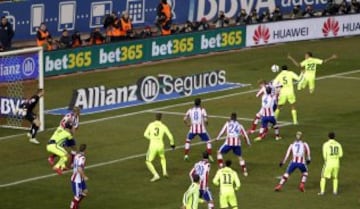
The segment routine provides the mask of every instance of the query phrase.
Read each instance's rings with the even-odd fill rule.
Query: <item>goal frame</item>
[[[44,72],[43,65],[44,67],[43,51],[43,47],[29,47],[31,48],[18,49],[9,51],[1,52],[0,53],[0,57],[15,55],[19,55],[29,53],[37,52],[38,54],[38,82],[38,88],[40,89],[44,89]],[[40,98],[38,106],[39,108],[39,116],[40,124],[39,131],[41,131],[45,130],[45,119],[44,115],[45,113],[44,96]],[[19,126],[19,127],[15,126],[3,125],[0,126],[5,128],[22,129],[27,129],[29,128]]]

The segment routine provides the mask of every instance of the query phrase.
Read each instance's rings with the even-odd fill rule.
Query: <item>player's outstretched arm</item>
[[[287,57],[287,58],[292,61],[295,66],[300,67],[300,65],[289,53]]]
[[[339,57],[335,54],[334,54],[328,58],[324,60],[324,63],[326,63],[330,61],[338,58]]]

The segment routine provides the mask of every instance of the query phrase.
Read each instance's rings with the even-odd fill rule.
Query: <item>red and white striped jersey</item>
[[[306,161],[306,156],[308,160],[312,159],[310,157],[310,149],[307,143],[302,141],[303,140],[297,140],[290,144],[289,146],[283,162],[286,162],[291,153],[293,157],[292,162],[295,163],[305,163]]]
[[[80,169],[84,170],[85,166],[86,157],[85,157],[83,153],[79,153],[75,155],[73,162],[73,173],[71,177],[71,181],[76,183],[80,183],[85,180],[81,177],[81,176],[78,169]]]
[[[190,132],[193,133],[206,133],[206,130],[205,123],[207,120],[207,113],[205,109],[201,107],[193,107],[188,110],[185,115],[184,120],[186,120],[190,119],[190,124],[191,122],[190,128]]]
[[[274,96],[270,94],[271,95],[263,95],[262,100],[262,105],[260,113],[260,115],[265,117],[274,116],[274,112],[273,108],[275,103],[275,98]]]
[[[269,87],[272,89],[271,94],[275,96],[276,100],[277,99],[281,88],[281,84],[277,83],[275,85],[272,81],[268,83],[267,84],[262,86],[259,90],[256,95],[256,97],[260,97],[261,96],[266,95],[266,88]]]
[[[60,126],[63,128],[65,128],[65,124],[68,122],[71,122],[73,127],[76,128],[78,128],[79,124],[79,115],[78,117],[75,113],[71,112],[72,113],[67,113],[62,119],[60,122]]]
[[[229,146],[241,146],[241,141],[240,136],[241,136],[245,137],[247,144],[250,144],[250,141],[246,132],[244,128],[238,121],[230,120],[226,122],[223,127],[219,133],[217,137],[217,140],[219,140],[222,135],[226,134],[225,144]]]
[[[199,175],[200,179],[200,188],[201,190],[205,190],[208,189],[209,176],[210,168],[210,163],[207,161],[209,160],[202,160],[198,162],[197,162],[192,169],[189,174],[192,181],[192,176],[196,174]]]

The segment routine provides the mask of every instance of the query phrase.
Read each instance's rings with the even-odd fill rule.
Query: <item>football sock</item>
[[[279,132],[279,126],[277,125],[275,125],[274,128],[275,135],[278,137],[280,135]]]
[[[301,181],[303,183],[305,183],[307,179],[308,174],[309,173],[305,172],[302,174]]]
[[[325,178],[321,178],[320,183],[320,192],[323,193],[325,192],[326,180]]]
[[[30,133],[32,136],[32,138],[35,138],[38,130],[40,128],[34,124],[32,124],[31,128]]]
[[[260,118],[260,115],[256,114],[256,116],[254,120],[253,121],[252,125],[251,130],[256,130],[256,128]]]
[[[166,158],[165,157],[161,157],[160,160],[161,165],[162,167],[163,175],[167,175],[167,171]]]
[[[208,209],[214,209],[214,204],[211,202],[209,202],[208,205]]]
[[[244,160],[240,160],[239,164],[240,164],[241,167],[243,172],[246,172],[247,171],[246,164]]]
[[[293,120],[293,124],[298,124],[297,116],[297,112],[294,108],[292,111],[291,109],[291,112]]]
[[[212,146],[210,141],[209,140],[206,144],[207,152],[210,156],[212,152]]]
[[[218,165],[219,167],[223,167],[223,157],[221,153],[218,153],[217,157]]]
[[[333,179],[333,193],[337,193],[338,191],[338,179]]]
[[[281,181],[280,179],[280,183],[281,185],[285,184],[288,179],[289,176],[286,172],[282,177]]]
[[[188,154],[190,150],[190,143],[191,141],[187,139],[185,143],[185,155],[189,155]]]
[[[146,161],[147,169],[148,167],[149,171],[154,175],[152,176],[159,176],[159,175],[156,170],[152,163],[150,161]]]

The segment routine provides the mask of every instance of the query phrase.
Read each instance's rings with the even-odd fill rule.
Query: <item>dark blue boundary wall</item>
[[[58,36],[65,27],[70,31],[77,30],[81,32],[88,32],[93,28],[102,26],[103,16],[113,11],[119,14],[123,11],[128,10],[133,20],[135,27],[147,25],[153,25],[156,17],[156,10],[159,0],[109,0],[105,1],[93,0],[45,0],[31,0],[27,1],[5,2],[0,3],[0,15],[8,17],[10,21],[14,26],[16,33],[14,40],[33,40],[38,27],[41,22],[45,22],[48,26],[49,30],[53,35]],[[214,19],[220,10],[225,11],[227,16],[231,17],[235,17],[243,7],[249,12],[254,8],[261,12],[265,9],[273,10],[276,6],[281,8],[283,13],[290,13],[294,5],[300,5],[304,8],[308,4],[312,4],[315,10],[321,10],[326,6],[327,0],[167,0],[173,6],[174,23],[183,23],[187,20],[195,21],[205,17],[209,20]]]

